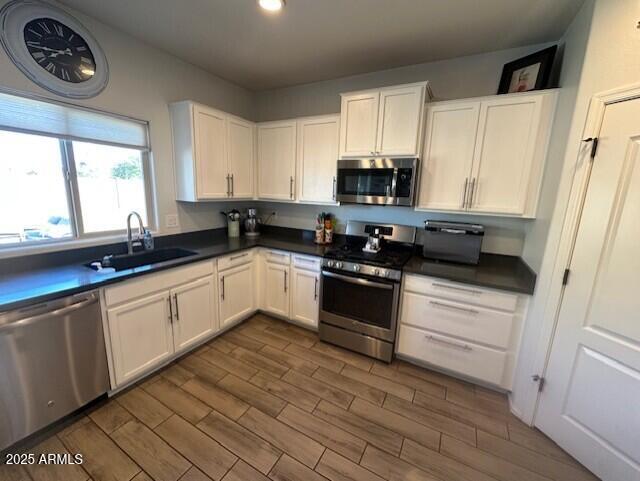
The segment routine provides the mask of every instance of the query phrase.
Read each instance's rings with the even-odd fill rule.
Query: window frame
[[[119,229],[89,233],[84,232],[83,220],[73,142],[82,142],[136,150],[140,153],[147,218],[145,228],[156,233],[156,223],[151,162],[151,146],[147,149],[141,149],[125,145],[100,141],[92,141],[88,139],[76,139],[54,136],[32,131],[22,131],[14,129],[0,127],[0,130],[38,136],[52,137],[58,140],[61,160],[60,167],[65,185],[71,232],[71,236],[57,239],[48,239],[0,244],[0,254],[6,251],[21,250],[39,246],[72,244],[84,241],[120,236],[126,233],[125,219],[123,219],[123,228]],[[146,124],[147,138],[149,137],[149,131],[148,122]]]

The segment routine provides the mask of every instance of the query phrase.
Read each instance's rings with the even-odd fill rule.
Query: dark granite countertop
[[[482,253],[478,266],[470,266],[426,259],[420,255],[414,255],[404,268],[404,272],[449,280],[483,287],[499,289],[513,292],[531,295],[534,291],[536,280],[536,275],[531,269],[520,257]]]
[[[256,247],[272,248],[307,255],[322,257],[327,249],[334,247],[343,240],[338,235],[333,246],[318,246],[313,241],[313,232],[271,227],[258,238],[227,238],[225,228],[156,238],[156,248],[177,247],[195,251],[195,255],[174,260],[103,275],[83,265],[107,254],[124,254],[125,244],[121,243],[54,253],[5,259],[0,260],[0,312],[27,306],[61,297],[80,293],[139,276]],[[404,268],[405,272],[446,279],[453,281],[527,294],[533,294],[536,276],[519,257],[488,254],[482,254],[479,266],[467,266],[431,261],[415,255]]]
[[[30,256],[5,259],[0,262],[0,312],[23,307],[50,300],[87,291],[135,277],[256,247],[272,248],[302,254],[322,257],[326,249],[334,246],[320,246],[314,243],[311,237],[304,231],[294,231],[286,229],[272,229],[257,238],[228,238],[222,231],[206,231],[192,235],[186,234],[156,239],[156,248],[177,247],[195,251],[196,255],[151,265],[105,274],[99,273],[83,265],[108,253],[122,253],[123,244],[118,244],[118,249],[113,250],[115,245],[95,248],[83,249],[75,253],[66,252],[40,255],[37,261]]]

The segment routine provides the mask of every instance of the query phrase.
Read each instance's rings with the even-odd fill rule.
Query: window
[[[148,167],[147,126],[143,123],[72,107],[66,107],[0,93],[0,244],[4,245],[75,239],[124,231],[127,213],[137,211],[148,227],[150,216],[149,188],[146,174]]]

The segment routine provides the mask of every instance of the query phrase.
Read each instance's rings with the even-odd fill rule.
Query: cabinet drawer
[[[429,331],[402,325],[400,329],[397,352],[402,355],[432,364],[439,367],[497,385],[501,385],[503,377],[507,356],[505,352],[496,350],[469,342],[462,341]]]
[[[218,271],[222,271],[233,267],[245,264],[252,261],[254,254],[254,249],[250,249],[222,257],[217,259]]]
[[[293,265],[298,268],[309,270],[316,272],[320,270],[321,259],[317,257],[294,254],[293,257]]]
[[[264,249],[263,252],[264,259],[268,262],[277,264],[288,265],[290,264],[290,254],[286,252],[268,249]]]
[[[443,333],[494,346],[501,349],[508,349],[510,343],[511,333],[514,322],[514,314],[459,303],[447,300],[443,300],[406,291],[403,296],[401,315],[400,319],[402,323]]]
[[[487,289],[461,283],[456,283],[433,278],[416,275],[406,275],[404,281],[405,285],[404,287],[405,291],[458,301],[463,303],[476,305],[513,312],[516,310],[518,295],[491,289]]]
[[[138,278],[123,282],[111,287],[105,288],[105,299],[108,306],[114,305],[131,300],[193,280],[205,277],[214,273],[214,264],[211,260],[174,268],[154,274],[145,275]]]

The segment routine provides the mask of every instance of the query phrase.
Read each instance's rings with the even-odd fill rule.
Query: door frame
[[[555,335],[564,294],[563,276],[570,264],[581,219],[583,205],[587,192],[593,164],[591,160],[591,142],[581,140],[577,158],[572,171],[573,175],[569,185],[569,197],[563,215],[557,209],[551,226],[561,227],[561,234],[557,246],[547,246],[547,249],[556,248],[551,261],[553,268],[546,296],[542,301],[542,320],[538,343],[534,353],[535,358],[531,364],[531,374],[537,373],[544,378],[547,374],[547,369]],[[600,132],[607,106],[613,104],[640,98],[640,82],[595,94],[591,99],[581,139],[596,138]],[[531,382],[526,397],[528,412],[519,413],[525,422],[535,424],[542,393],[538,388],[538,382]],[[562,206],[556,204],[556,209]]]

